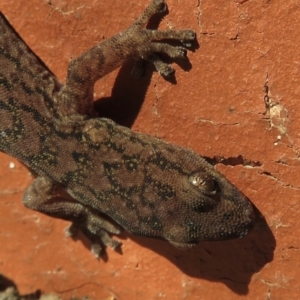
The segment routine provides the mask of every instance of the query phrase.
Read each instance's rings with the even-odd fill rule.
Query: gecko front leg
[[[185,58],[187,50],[182,46],[175,46],[159,41],[164,40],[177,40],[181,42],[186,46],[190,45],[191,41],[195,40],[195,32],[191,30],[152,30],[146,29],[146,25],[151,17],[166,10],[166,5],[164,0],[153,0],[138,19],[127,29],[94,47],[70,63],[68,70],[66,84],[62,94],[58,95],[61,99],[58,102],[61,106],[59,110],[63,118],[77,119],[78,115],[94,114],[93,109],[93,100],[94,84],[99,79],[130,60],[138,61],[142,59],[152,62],[159,73],[164,76],[167,76],[174,72],[173,68],[168,64],[161,60],[158,53],[163,53],[173,58]]]

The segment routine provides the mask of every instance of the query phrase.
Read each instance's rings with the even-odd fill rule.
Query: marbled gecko
[[[174,245],[181,248],[193,246],[199,241],[210,240],[222,240],[241,237],[248,233],[254,221],[254,214],[252,206],[245,196],[211,165],[200,156],[189,149],[174,145],[148,135],[134,132],[106,118],[97,118],[93,106],[93,91],[95,82],[128,60],[147,60],[152,62],[159,73],[166,77],[173,72],[172,67],[161,60],[158,53],[164,53],[173,58],[186,57],[186,47],[196,38],[193,30],[147,30],[146,26],[150,17],[165,10],[167,6],[163,0],[153,0],[136,21],[127,29],[94,47],[76,59],[70,62],[65,85],[61,83],[38,59],[16,33],[2,14],[0,16],[0,150],[18,159],[36,173],[37,177],[27,189],[23,197],[23,203],[27,207],[52,216],[68,220],[87,233],[99,237],[106,246],[116,247],[121,244],[109,235],[121,232],[115,222],[132,234],[165,239]],[[175,46],[159,41],[171,39],[183,42],[182,46]],[[58,192],[62,189],[72,197],[57,198]]]

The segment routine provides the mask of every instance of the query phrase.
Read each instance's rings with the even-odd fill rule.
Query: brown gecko
[[[132,26],[89,50],[81,56],[70,62],[65,86],[43,65],[16,33],[2,14],[0,16],[0,150],[18,159],[36,173],[37,177],[27,189],[23,197],[24,206],[52,216],[72,221],[74,225],[90,235],[99,237],[104,245],[114,248],[119,246],[120,242],[111,238],[109,234],[119,234],[120,230],[114,221],[132,234],[165,239],[174,245],[181,248],[190,247],[203,240],[223,240],[242,237],[248,233],[253,226],[254,214],[252,206],[245,196],[210,164],[191,150],[169,143],[148,135],[134,132],[106,118],[97,118],[93,106],[93,91],[95,82],[128,60],[147,60],[152,62],[159,73],[166,77],[173,72],[172,67],[161,60],[158,53],[164,53],[173,58],[181,58],[186,56],[186,48],[196,38],[193,30],[153,30],[145,29],[150,17],[165,10],[167,6],[163,0],[153,0]],[[172,39],[183,42],[183,46],[173,46],[160,40]],[[72,197],[56,197],[62,189]]]

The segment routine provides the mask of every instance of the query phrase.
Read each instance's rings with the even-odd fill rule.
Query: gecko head
[[[252,229],[255,217],[253,207],[250,201],[220,173],[210,164],[201,157],[190,150],[182,148],[173,152],[173,156],[169,155],[159,154],[160,158],[160,162],[155,173],[160,179],[158,184],[156,184],[156,194],[160,188],[161,195],[163,194],[163,190],[168,191],[168,195],[155,204],[156,210],[155,214],[162,225],[162,236],[175,246],[181,248],[191,247],[201,241],[211,241],[232,239],[243,237]],[[168,162],[163,162],[162,156],[167,157]]]
[[[133,234],[150,237],[162,238],[167,240],[177,247],[183,248],[192,246],[201,241],[209,241],[224,240],[244,237],[251,229],[255,219],[253,208],[249,200],[219,172],[203,158],[191,150],[167,143],[156,138],[135,133],[127,134],[126,129],[120,127],[122,135],[115,134],[114,140],[110,139],[111,146],[105,154],[102,148],[103,163],[101,163],[105,176],[100,178],[102,199],[109,199],[109,204],[105,212],[119,224]],[[124,137],[125,143],[121,142]]]

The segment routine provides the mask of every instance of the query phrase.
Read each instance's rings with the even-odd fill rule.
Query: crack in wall
[[[275,272],[275,273],[273,276],[273,277],[275,281],[274,283],[269,280],[267,280],[261,279],[260,281],[265,284],[269,287],[269,291],[271,295],[271,289],[274,287],[286,289],[288,289],[288,286],[289,282],[293,279],[287,277],[283,274],[280,272]]]
[[[203,31],[203,29],[201,21],[202,12],[201,7],[201,0],[198,0],[197,5],[197,12],[196,14],[197,24],[200,30],[200,36],[205,35],[209,36],[213,36],[216,34],[213,32],[209,32]]]
[[[239,0],[241,1],[237,1],[239,5],[243,4],[249,1],[250,0]]]
[[[201,0],[198,0],[197,3],[197,15],[196,13],[197,24],[200,29],[200,33],[202,33],[201,18],[201,16],[202,12],[200,7],[201,5]]]
[[[213,125],[214,126],[240,126],[240,123],[239,122],[227,123],[220,123],[213,121],[209,119],[201,118],[199,118],[195,121],[205,123],[209,123]]]
[[[267,71],[265,81],[263,88],[264,96],[263,102],[264,100],[266,110],[263,114],[268,122],[269,124],[269,130],[273,128],[277,129],[279,133],[277,137],[276,141],[274,141],[274,146],[277,146],[282,140],[282,135],[286,136],[290,144],[289,146],[295,153],[298,160],[300,155],[299,150],[294,148],[294,141],[288,133],[288,126],[290,121],[289,118],[289,112],[284,106],[280,104],[280,99],[275,100],[271,93],[269,86],[269,75]]]
[[[53,11],[57,11],[61,13],[63,15],[69,15],[73,14],[79,10],[85,7],[87,7],[86,5],[82,5],[72,10],[67,10],[60,7],[54,5],[52,1],[53,0],[45,0],[46,4],[51,7],[52,11],[53,13]]]
[[[295,186],[291,184],[287,184],[283,182],[277,177],[270,172],[266,171],[262,171],[264,172],[261,172],[261,174],[269,177],[279,183],[281,186],[289,188],[295,190],[299,191],[300,189],[300,187]]]
[[[237,40],[239,37],[240,33],[238,31],[235,36],[229,39],[232,40]]]
[[[288,116],[288,110],[277,101],[274,100],[270,92],[269,83],[269,77],[267,72],[265,82],[263,87],[264,95],[264,101],[266,109],[266,112],[263,114],[267,116],[267,117],[269,121],[270,128],[274,127],[278,130],[280,134],[284,134],[288,136],[287,132],[288,130],[288,125],[289,121]]]
[[[210,157],[206,156],[202,156],[203,158],[213,165],[220,164],[227,166],[235,166],[240,165],[246,168],[256,168],[260,169],[259,174],[260,175],[266,176],[274,180],[282,186],[286,188],[288,188],[299,191],[300,190],[300,186],[295,186],[291,184],[284,183],[281,179],[277,177],[272,173],[263,169],[263,164],[262,162],[244,158],[242,155],[237,155],[239,156],[231,157],[216,156]],[[273,162],[277,163],[281,163],[279,162],[275,161]]]
[[[226,166],[235,166],[240,165],[251,168],[260,167],[262,166],[262,163],[258,161],[248,160],[250,159],[246,159],[241,155],[239,155],[235,157],[228,157],[226,158],[222,156],[215,156],[211,158],[212,157],[203,156],[207,161],[213,165],[215,165],[218,163],[222,164]]]

